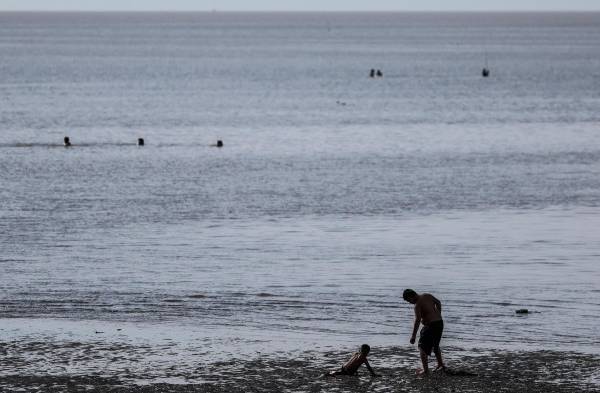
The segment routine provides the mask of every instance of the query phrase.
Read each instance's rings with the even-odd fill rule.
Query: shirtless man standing
[[[441,302],[431,294],[425,293],[419,295],[413,289],[406,289],[403,293],[403,299],[408,302],[414,305],[415,318],[413,330],[410,341],[411,345],[415,343],[417,331],[421,323],[424,325],[421,331],[418,345],[423,368],[417,371],[417,375],[425,375],[429,373],[428,364],[428,356],[431,356],[432,348],[438,363],[435,371],[441,369],[445,369],[439,345],[443,331],[443,322],[441,314]]]

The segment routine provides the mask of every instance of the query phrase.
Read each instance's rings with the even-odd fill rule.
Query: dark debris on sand
[[[555,352],[471,352],[460,355],[460,362],[452,361],[455,369],[478,374],[474,376],[456,376],[438,372],[424,378],[417,378],[414,374],[414,369],[407,366],[394,365],[394,358],[400,352],[407,353],[405,349],[390,348],[377,351],[377,357],[373,356],[371,362],[381,376],[372,379],[364,369],[357,377],[324,377],[324,358],[311,354],[297,360],[262,358],[252,361],[232,361],[207,365],[195,371],[178,371],[164,378],[176,377],[190,382],[186,384],[150,383],[141,385],[132,381],[144,381],[145,375],[86,376],[76,375],[52,376],[0,375],[0,387],[2,391],[71,392],[116,392],[120,393],[197,392],[215,393],[226,392],[414,392],[437,393],[472,392],[484,393],[489,392],[535,393],[558,392],[600,392],[599,385],[594,384],[592,379],[600,364],[598,356]],[[337,366],[338,359],[343,359],[343,354],[326,354],[326,366]],[[389,366],[382,366],[382,359],[389,359]]]

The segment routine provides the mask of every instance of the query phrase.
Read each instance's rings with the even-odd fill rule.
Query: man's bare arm
[[[440,301],[436,298],[433,296],[432,296],[434,304],[435,304],[439,312],[443,311],[442,310],[442,305]]]
[[[421,319],[421,315],[420,308],[419,306],[415,306],[415,318],[413,330],[412,335],[410,341],[411,344],[414,344],[416,339],[417,332],[420,325]]]

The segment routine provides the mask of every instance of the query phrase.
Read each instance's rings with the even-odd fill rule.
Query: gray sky
[[[533,10],[600,10],[600,0],[0,0],[0,10],[212,10],[279,10],[283,11],[294,10],[404,10]]]

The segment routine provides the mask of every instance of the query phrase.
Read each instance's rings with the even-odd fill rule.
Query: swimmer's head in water
[[[410,303],[414,303],[415,302],[417,297],[417,293],[414,290],[410,289],[405,289],[403,293],[403,299],[406,301]]]
[[[366,355],[370,352],[370,346],[367,344],[363,344],[360,350],[361,354]]]

